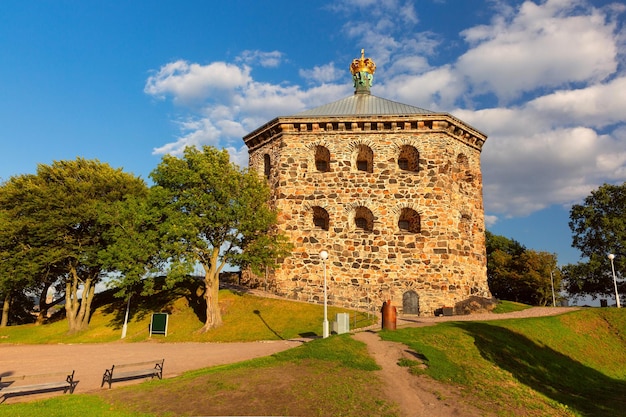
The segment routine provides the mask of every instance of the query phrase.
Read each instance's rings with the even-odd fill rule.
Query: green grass
[[[497,304],[493,311],[495,314],[500,314],[524,310],[530,308],[532,306],[516,302],[503,300],[498,300]]]
[[[150,339],[148,329],[152,312],[169,312],[168,333],[167,337],[160,335],[151,336],[153,341],[173,342],[224,342],[291,339],[306,336],[320,336],[322,331],[323,307],[319,305],[265,298],[229,290],[220,290],[219,302],[224,324],[218,328],[202,334],[198,333],[204,323],[202,320],[203,308],[197,297],[193,297],[189,288],[184,287],[147,297],[136,297],[131,300],[131,315],[128,325],[126,342],[138,342]],[[55,343],[90,343],[119,341],[126,305],[123,300],[107,299],[105,295],[92,316],[88,330],[75,334],[68,334],[67,322],[63,319],[41,326],[30,325],[12,326],[0,329],[0,343],[17,343],[32,344]],[[334,319],[336,313],[350,313],[350,327],[364,327],[375,323],[376,318],[365,313],[334,307],[328,307],[329,321]]]
[[[468,402],[500,416],[557,416],[598,417],[622,415],[626,407],[626,309],[593,308],[550,317],[476,322],[445,322],[429,327],[409,328],[380,332],[383,338],[404,343],[416,352],[416,358],[401,360],[397,365],[407,367],[413,374],[425,374],[440,381],[460,387]],[[0,405],[0,416],[57,416],[76,415],[134,417],[210,414],[203,407],[220,399],[238,405],[254,401],[256,412],[263,414],[308,415],[397,415],[397,411],[381,395],[380,382],[372,372],[378,368],[362,343],[346,335],[313,341],[276,355],[235,364],[193,371],[176,378],[119,388],[96,395],[67,395],[29,403]],[[167,311],[171,314],[170,337],[152,337],[163,341],[217,341],[275,339],[321,334],[322,306],[256,297],[231,291],[222,291],[219,295],[225,326],[203,335],[195,332],[203,325],[194,308],[194,298],[183,291],[147,300],[137,299],[129,331],[128,341],[146,340],[150,311]],[[70,343],[119,340],[123,303],[102,303],[94,316],[89,331],[68,337],[64,321],[42,326],[18,326],[0,330],[0,341],[16,343]],[[503,301],[501,308],[509,311],[528,307]],[[222,414],[245,414],[245,409],[225,409]],[[370,323],[364,315],[357,323],[364,325]],[[335,312],[344,311],[331,309],[331,321]]]
[[[384,338],[405,343],[423,357],[427,368],[410,367],[413,372],[425,373],[438,380],[463,386],[467,394],[479,398],[474,403],[481,403],[500,410],[499,415],[508,416],[522,415],[537,416],[620,416],[626,408],[626,310],[608,309],[589,309],[552,317],[486,322],[451,322],[432,327],[403,329],[395,332],[382,332]]]
[[[0,407],[0,417],[9,416],[31,417],[75,415],[129,417],[196,415],[214,415],[215,407],[223,406],[224,415],[238,414],[281,415],[355,416],[372,415],[393,417],[398,415],[395,407],[384,398],[380,389],[380,384],[371,372],[379,368],[367,352],[365,344],[355,340],[347,334],[323,339],[314,340],[299,347],[270,356],[233,364],[187,372],[180,377],[103,391],[98,396],[78,394],[56,397],[43,401],[5,405]]]
[[[152,417],[156,415],[152,414],[141,413],[134,411],[129,411],[127,407],[113,405],[101,398],[94,395],[83,395],[67,395],[28,403],[6,404],[0,404],[0,416],[15,417],[42,417],[40,416],[52,417],[85,416],[96,417],[102,416],[113,417]]]

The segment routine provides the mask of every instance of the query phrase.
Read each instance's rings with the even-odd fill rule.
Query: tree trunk
[[[65,304],[66,316],[68,323],[68,330],[71,334],[78,331],[78,327],[76,323],[76,314],[78,309],[77,288],[78,286],[77,277],[74,270],[67,279],[66,284],[66,302]]]
[[[90,319],[91,311],[91,306],[95,292],[95,284],[94,280],[90,278],[86,280],[83,289],[81,307],[79,315],[80,319],[80,326],[81,330],[85,330],[88,328]]]
[[[48,308],[51,306],[47,302],[47,293],[50,287],[50,283],[44,283],[44,286],[40,294],[39,299],[39,312],[37,316],[35,324],[38,325],[42,325],[45,321],[47,314]]]
[[[11,300],[11,296],[10,291],[8,291],[5,297],[3,302],[2,315],[0,321],[0,327],[6,327],[8,324],[8,318],[10,310]]]
[[[200,332],[203,333],[211,329],[216,328],[222,325],[222,319],[218,301],[219,293],[219,274],[221,267],[217,267],[219,253],[219,249],[214,249],[212,253],[210,265],[203,265],[205,272],[205,289],[206,311],[206,321]]]

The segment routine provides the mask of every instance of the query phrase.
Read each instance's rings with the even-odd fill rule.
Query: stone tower
[[[353,61],[350,68],[356,90],[353,96],[290,116],[277,117],[243,138],[249,149],[249,166],[267,179],[272,191],[272,203],[279,211],[278,228],[289,237],[294,246],[292,256],[280,261],[280,267],[259,277],[245,270],[241,280],[245,285],[263,287],[284,297],[311,302],[323,302],[323,266],[319,253],[327,250],[328,303],[340,306],[376,310],[388,299],[404,313],[430,315],[442,307],[453,307],[473,296],[489,298],[486,270],[485,234],[480,153],[486,138],[484,134],[449,114],[434,112],[376,97],[370,91],[376,66],[362,51],[361,56]]]

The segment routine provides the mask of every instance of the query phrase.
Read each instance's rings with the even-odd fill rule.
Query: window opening
[[[315,163],[317,171],[322,172],[328,172],[330,163],[330,152],[326,147],[322,146],[317,146],[315,153]]]
[[[361,206],[356,208],[355,213],[355,219],[354,217],[355,227],[358,229],[366,231],[373,231],[373,226],[374,218],[372,213],[367,207]]]
[[[419,233],[421,229],[419,213],[412,209],[408,208],[403,208],[400,214],[398,222],[398,230],[411,233]]]
[[[403,145],[400,150],[398,157],[398,167],[402,170],[416,172],[419,170],[419,154],[418,150],[414,147],[409,145]]]
[[[316,229],[329,230],[329,217],[328,213],[324,208],[316,206],[317,207],[313,207],[313,224]]]
[[[360,171],[372,173],[373,171],[373,152],[371,148],[365,145],[360,145],[357,151],[356,162],[357,170]]]
[[[265,177],[269,179],[269,178],[271,171],[270,156],[267,154],[265,154],[264,157],[264,173]]]

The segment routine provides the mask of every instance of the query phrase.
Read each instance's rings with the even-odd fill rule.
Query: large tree
[[[614,265],[617,274],[626,268],[626,183],[621,185],[604,184],[585,198],[584,203],[575,205],[571,208],[569,225],[573,235],[572,246],[580,250],[584,261],[565,267],[567,291],[573,294],[597,296],[609,296],[615,293],[610,260],[606,257],[610,253],[615,254]],[[620,292],[623,292],[624,283]]]
[[[117,273],[110,278],[109,284],[118,290],[116,295],[120,297],[128,297],[140,286],[147,295],[152,292],[152,280],[148,280],[163,269],[163,259],[160,255],[159,236],[159,226],[163,219],[157,204],[150,203],[153,192],[145,196],[132,196],[122,201],[117,202],[100,216],[99,223],[105,226],[104,237],[112,243],[100,252],[100,259],[108,269]]]
[[[77,159],[72,161],[57,161],[50,165],[39,164],[36,175],[13,176],[8,182],[12,185],[11,193],[3,193],[0,203],[10,217],[19,247],[23,249],[23,264],[29,274],[38,279],[46,290],[48,285],[43,280],[59,279],[64,290],[66,316],[70,333],[87,328],[91,313],[91,305],[97,284],[107,272],[99,254],[112,242],[104,236],[107,226],[97,221],[106,211],[116,207],[114,203],[135,195],[145,195],[147,187],[143,180],[96,160]]]
[[[267,184],[253,171],[240,168],[230,162],[228,151],[206,146],[200,150],[194,147],[186,148],[182,157],[166,155],[150,176],[155,181],[153,202],[158,205],[159,211],[163,215],[161,226],[163,241],[161,248],[168,255],[172,269],[170,275],[187,273],[197,263],[203,266],[204,272],[206,311],[206,320],[201,332],[220,326],[222,319],[218,303],[219,274],[227,264],[243,267],[249,266],[257,270],[264,266],[274,266],[278,257],[286,256],[289,247],[284,236],[274,232],[276,213],[268,205],[270,194]]]
[[[486,235],[488,284],[491,292],[496,298],[526,303],[533,305],[544,305],[552,303],[552,291],[553,285],[556,299],[561,283],[561,273],[557,266],[557,260],[556,255],[550,253],[530,250],[515,240],[493,234],[487,231]]]

